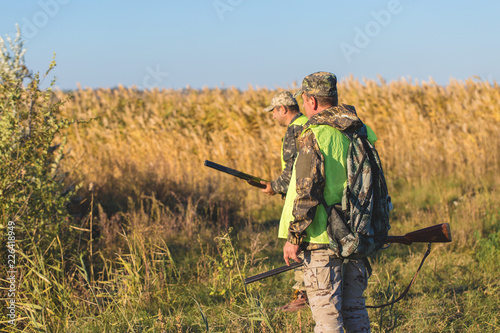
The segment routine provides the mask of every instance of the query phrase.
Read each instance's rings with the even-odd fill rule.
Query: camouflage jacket
[[[306,129],[312,125],[328,125],[342,131],[358,128],[363,125],[362,121],[359,119],[353,106],[342,104],[342,105],[331,107],[311,117],[305,125],[302,135],[298,139],[298,158],[296,166],[296,178],[297,194],[293,206],[293,212],[294,220],[290,223],[287,241],[292,244],[301,245],[301,248],[310,250],[325,247],[324,244],[302,244],[302,241],[306,235],[305,231],[315,218],[316,208],[322,198],[326,179],[324,163],[324,157],[320,150],[319,145],[313,132]]]
[[[285,165],[280,176],[275,180],[271,182],[271,187],[274,192],[282,195],[286,195],[288,188],[289,183],[291,178],[293,166],[298,153],[297,148],[297,140],[299,136],[302,131],[302,125],[289,125],[283,139],[283,143],[282,147],[283,151],[282,154]],[[291,124],[298,118],[303,114],[299,112],[291,121],[290,124]]]

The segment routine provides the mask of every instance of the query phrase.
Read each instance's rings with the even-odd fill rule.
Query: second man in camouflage
[[[281,162],[282,172],[278,178],[271,182],[263,182],[267,187],[261,191],[270,195],[280,194],[284,197],[287,193],[294,164],[298,153],[297,148],[297,139],[302,131],[302,126],[307,122],[307,118],[301,113],[297,101],[289,91],[281,91],[274,96],[270,104],[264,111],[269,112],[273,112],[273,118],[282,126],[286,126],[287,130],[282,140],[281,155]],[[302,268],[295,270],[294,299],[288,304],[279,308],[281,311],[292,312],[307,307],[307,296],[305,290]]]

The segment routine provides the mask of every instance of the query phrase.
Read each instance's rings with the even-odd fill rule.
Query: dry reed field
[[[240,91],[234,88],[224,89],[141,91],[120,87],[113,90],[79,90],[72,93],[73,98],[64,104],[63,117],[85,119],[98,118],[87,124],[74,125],[68,138],[71,151],[66,168],[76,179],[94,183],[110,210],[125,210],[128,198],[136,199],[153,194],[162,201],[172,201],[174,196],[183,195],[191,200],[222,201],[232,197],[241,200],[236,207],[245,216],[269,203],[269,200],[243,183],[203,166],[204,160],[210,160],[267,179],[274,179],[279,173],[279,148],[284,129],[274,124],[271,114],[265,114],[262,110],[275,92],[265,89]],[[389,184],[394,190],[405,184],[412,186],[430,184],[436,180],[460,183],[464,191],[458,197],[473,193],[481,182],[492,185],[498,184],[500,140],[498,129],[500,122],[500,90],[498,85],[472,79],[462,82],[452,81],[448,86],[440,86],[432,82],[419,84],[402,80],[390,83],[349,79],[339,85],[340,102],[356,106],[359,116],[374,129],[379,138],[377,146],[383,161]],[[270,201],[278,205],[280,199]]]
[[[290,272],[247,286],[242,283],[243,278],[283,265],[281,249],[283,245],[277,238],[277,226],[283,202],[278,196],[270,198],[242,181],[203,166],[207,159],[270,181],[280,173],[280,140],[286,129],[277,125],[270,114],[262,111],[277,91],[261,88],[194,89],[141,91],[120,86],[114,89],[80,89],[69,93],[54,91],[62,102],[56,116],[61,119],[77,119],[58,140],[65,136],[64,157],[60,162],[67,186],[73,185],[75,190],[64,225],[68,227],[67,240],[60,234],[50,241],[47,249],[40,248],[25,257],[19,287],[19,331],[88,332],[312,332],[313,322],[309,309],[290,314],[273,310],[290,300],[292,280]],[[378,137],[377,144],[394,204],[390,234],[397,235],[439,223],[451,223],[453,243],[435,245],[409,295],[396,305],[380,310],[369,310],[373,332],[473,332],[500,331],[498,265],[500,258],[500,177],[498,172],[500,165],[500,89],[498,85],[472,78],[464,82],[452,81],[444,87],[433,82],[355,80],[350,78],[339,83],[339,102],[355,106],[361,119],[373,128]],[[426,244],[394,245],[372,257],[373,272],[366,295],[368,304],[381,304],[397,297],[412,277],[420,262]]]
[[[133,177],[129,174],[154,176],[158,183],[165,180],[178,182],[204,192],[212,181],[220,179],[209,170],[200,167],[205,159],[221,162],[267,178],[275,176],[279,169],[279,146],[283,129],[276,126],[270,115],[261,111],[275,92],[265,89],[241,91],[234,88],[225,89],[141,91],[120,87],[113,90],[79,90],[72,93],[74,98],[65,104],[63,116],[81,119],[99,118],[89,124],[76,126],[71,133],[72,156],[79,165],[78,170],[85,179],[103,185],[115,179]],[[499,139],[497,133],[500,117],[498,102],[500,95],[498,85],[470,79],[465,82],[452,81],[447,87],[431,83],[414,84],[403,80],[390,83],[349,79],[339,86],[340,102],[356,106],[359,116],[375,130],[379,137],[378,148],[384,158],[385,168],[392,179],[401,179],[413,182],[452,174],[461,181],[479,177],[496,171],[499,163]]]

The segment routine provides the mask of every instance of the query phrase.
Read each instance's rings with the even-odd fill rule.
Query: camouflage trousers
[[[294,277],[295,283],[292,288],[298,291],[306,291],[306,289],[304,285],[304,270],[303,266],[298,268],[294,269]],[[304,259],[302,251],[298,256],[299,258],[303,260]]]
[[[363,293],[367,286],[368,278],[364,260],[350,260],[342,266],[342,259],[332,257],[333,251],[323,249],[304,252],[305,265],[304,272],[304,280],[311,309],[316,324],[314,332],[345,332],[365,332],[370,332],[370,323],[365,304]]]

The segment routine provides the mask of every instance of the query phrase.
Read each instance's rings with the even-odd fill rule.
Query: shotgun
[[[448,223],[445,223],[421,229],[408,233],[403,236],[388,236],[386,243],[398,243],[407,245],[411,245],[413,243],[446,243],[452,241],[451,231]],[[249,277],[244,280],[245,285],[289,270],[297,268],[303,265],[303,263],[295,262],[288,266],[284,266],[253,276]]]
[[[245,180],[251,185],[257,187],[265,189],[266,185],[260,183],[260,181],[262,181],[269,182],[265,180],[254,176],[252,176],[247,174],[227,167],[221,165],[207,160],[204,163],[205,166],[209,167],[228,174]]]

